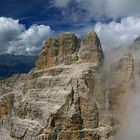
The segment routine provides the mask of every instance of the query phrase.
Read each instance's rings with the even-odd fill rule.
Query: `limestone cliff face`
[[[95,32],[87,34],[83,39],[80,39],[72,33],[65,33],[57,37],[52,38],[52,37],[47,40],[43,48],[35,69],[26,75],[16,75],[6,80],[0,82],[0,140],[74,140],[113,140],[117,130],[119,122],[121,122],[121,116],[120,114],[121,108],[125,108],[120,99],[128,96],[127,91],[128,88],[132,89],[134,85],[134,61],[131,54],[127,54],[120,60],[112,64],[108,72],[103,70],[104,57],[99,38]]]
[[[64,33],[61,35],[55,38],[50,37],[46,42],[45,45],[42,50],[41,55],[37,63],[37,69],[43,69],[50,68],[50,67],[62,64],[66,65],[70,65],[76,62],[87,63],[94,62],[97,66],[101,65],[103,58],[103,52],[101,46],[100,41],[95,32],[93,32],[86,35],[83,40],[80,40],[78,37],[71,33]]]

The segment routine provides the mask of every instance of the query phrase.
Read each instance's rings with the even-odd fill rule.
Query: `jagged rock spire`
[[[73,63],[79,62],[83,62],[90,63],[90,62],[94,63],[98,66],[101,65],[103,58],[103,52],[101,46],[100,41],[96,33],[95,32],[91,32],[84,37],[83,39],[79,39],[77,36],[72,33],[66,32],[68,33],[63,33],[63,34],[57,37],[50,37],[46,42],[40,56],[39,60],[37,64],[37,69],[40,69],[49,68],[53,66],[55,66],[62,63],[66,65],[69,65]]]

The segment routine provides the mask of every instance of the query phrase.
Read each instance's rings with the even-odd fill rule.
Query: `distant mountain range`
[[[5,54],[7,55],[0,55],[0,80],[4,78],[10,77],[11,75],[19,73],[28,73],[35,65],[36,60],[37,62],[38,56],[29,56],[17,55],[19,56],[15,55],[9,55]]]

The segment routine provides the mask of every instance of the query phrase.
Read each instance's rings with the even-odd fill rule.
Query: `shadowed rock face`
[[[121,122],[121,114],[120,116],[121,107],[124,108],[120,99],[126,96],[130,96],[126,92],[128,88],[132,89],[134,81],[134,61],[131,54],[127,54],[121,59],[113,64],[108,72],[102,70],[104,57],[99,38],[95,32],[87,34],[83,39],[76,38],[78,37],[71,33],[65,33],[57,37],[53,38],[52,37],[47,40],[43,48],[35,69],[26,75],[16,75],[6,80],[0,82],[0,139],[4,140],[8,139],[11,140],[114,140],[114,136],[116,132],[118,123]]]

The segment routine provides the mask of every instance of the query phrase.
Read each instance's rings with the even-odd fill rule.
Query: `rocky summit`
[[[71,33],[64,33],[57,37],[50,37],[45,43],[40,55],[39,59],[36,64],[36,67],[27,74],[15,75],[8,79],[0,81],[0,140],[115,140],[116,135],[123,119],[124,110],[126,107],[132,93],[127,91],[133,91],[135,87],[135,77],[138,77],[139,69],[135,69],[135,64],[134,59],[131,53],[127,53],[119,59],[115,61],[105,69],[108,64],[105,59],[99,38],[95,32],[91,32],[81,39]]]

